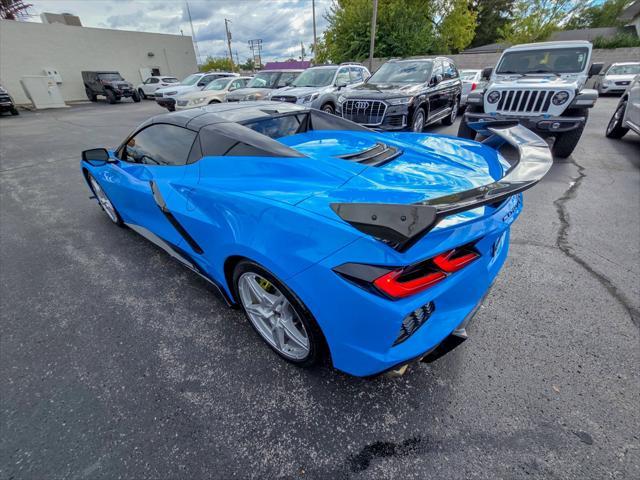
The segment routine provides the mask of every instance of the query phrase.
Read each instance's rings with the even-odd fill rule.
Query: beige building
[[[27,75],[45,75],[46,71],[57,72],[56,79],[64,100],[68,102],[87,99],[81,75],[82,70],[119,71],[124,78],[136,85],[153,73],[171,75],[181,79],[198,70],[191,36],[186,36],[92,28],[55,23],[42,23],[0,20],[0,81],[18,104],[30,103],[20,83],[21,77]]]

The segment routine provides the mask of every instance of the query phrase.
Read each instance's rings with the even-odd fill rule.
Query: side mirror
[[[490,80],[490,78],[493,72],[493,67],[486,67],[482,69],[481,74],[481,79],[484,80]]]
[[[340,81],[336,82],[336,87],[340,90],[345,87],[347,86],[347,82],[343,81]]]
[[[593,63],[590,67],[588,74],[589,77],[591,77],[602,73],[603,74],[602,70],[604,65],[603,63]]]
[[[96,148],[92,149],[86,150],[82,152],[82,160],[94,166],[101,166],[112,161],[107,150],[103,148]]]

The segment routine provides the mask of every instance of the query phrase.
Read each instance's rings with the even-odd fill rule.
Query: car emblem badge
[[[365,109],[369,106],[369,102],[363,101],[359,101],[355,103],[355,108],[358,109]]]

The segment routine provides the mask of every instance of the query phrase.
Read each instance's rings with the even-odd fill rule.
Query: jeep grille
[[[497,106],[497,113],[523,113],[542,114],[547,113],[550,105],[552,96],[557,92],[554,90],[503,90]]]
[[[349,99],[344,102],[342,106],[342,117],[360,124],[375,126],[381,124],[384,118],[387,106],[384,102],[377,100],[369,100]]]

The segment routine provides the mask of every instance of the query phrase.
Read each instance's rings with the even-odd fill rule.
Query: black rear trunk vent
[[[373,146],[362,151],[345,155],[339,156],[340,158],[372,166],[381,166],[391,161],[399,156],[403,152],[395,147],[386,145],[386,144],[379,142]]]

